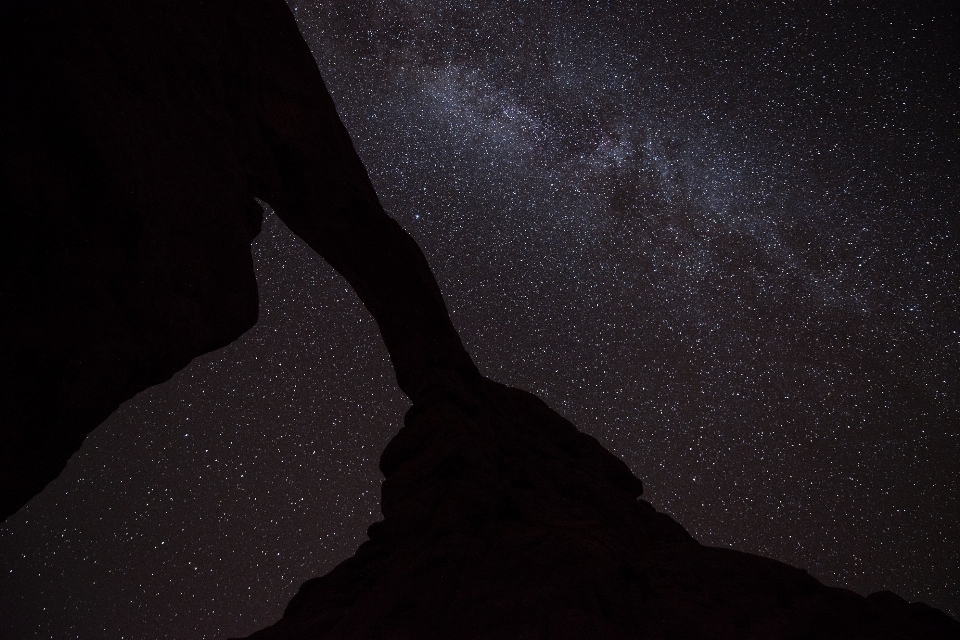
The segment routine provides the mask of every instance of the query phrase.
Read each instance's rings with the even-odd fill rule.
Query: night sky
[[[423,247],[466,345],[485,376],[532,391],[620,456],[645,483],[647,498],[706,544],[733,547],[804,567],[825,583],[867,593],[885,588],[960,616],[960,41],[957,4],[902,3],[901,14],[865,1],[744,8],[745,3],[527,2],[364,0],[350,3],[289,1],[385,207]],[[277,620],[299,584],[349,557],[379,514],[379,453],[399,427],[408,402],[397,388],[377,327],[342,279],[270,213],[253,248],[261,297],[260,323],[245,335],[128,402],[89,437],[60,478],[0,528],[0,638],[220,638],[252,632]]]

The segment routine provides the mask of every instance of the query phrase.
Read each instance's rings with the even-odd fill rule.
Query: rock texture
[[[378,321],[405,392],[415,394],[426,366],[451,366],[467,375],[476,373],[449,321],[440,293],[418,246],[383,211],[290,12],[281,0],[43,0],[0,1],[0,199],[4,204],[5,233],[0,236],[0,375],[0,518],[6,518],[56,477],[87,435],[127,398],[170,377],[195,357],[231,342],[257,321],[257,294],[249,246],[260,227],[262,211],[255,198],[269,202],[281,218],[347,278]]]
[[[0,6],[0,194],[7,213],[0,248],[0,444],[0,515],[7,517],[56,476],[87,434],[126,398],[165,379],[198,355],[230,342],[256,321],[257,299],[248,246],[260,227],[260,198],[347,278],[378,322],[402,388],[414,401],[404,427],[382,456],[384,521],[370,526],[370,541],[329,575],[305,583],[280,621],[253,638],[960,638],[959,623],[923,604],[908,604],[888,591],[865,598],[822,585],[802,571],[761,557],[698,545],[678,524],[638,498],[643,487],[624,464],[530,395],[481,378],[460,343],[426,262],[414,242],[383,211],[283,0],[6,0]]]
[[[960,623],[925,604],[909,604],[888,591],[865,598],[846,590],[826,587],[802,570],[751,554],[699,545],[680,525],[639,498],[643,486],[618,459],[528,393],[486,381],[463,384],[455,375],[436,373],[381,458],[383,521],[370,526],[369,541],[328,575],[304,583],[277,624],[250,636],[250,640],[337,639],[642,639],[783,639],[787,638],[886,639],[960,638]]]

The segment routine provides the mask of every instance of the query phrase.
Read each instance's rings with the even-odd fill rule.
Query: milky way
[[[645,483],[647,498],[705,543],[767,555],[805,568],[824,582],[866,593],[886,588],[960,615],[960,330],[957,222],[960,217],[957,9],[893,14],[862,3],[756,10],[695,3],[395,2],[316,3],[290,0],[295,14],[386,209],[413,235],[426,253],[466,345],[486,376],[532,391],[624,459]],[[0,529],[0,635],[14,637],[197,638],[249,633],[276,620],[300,582],[327,571],[351,554],[378,513],[378,453],[399,427],[406,402],[396,386],[376,327],[345,283],[271,214],[255,246],[262,319],[247,335],[128,402],[88,439],[62,476]]]

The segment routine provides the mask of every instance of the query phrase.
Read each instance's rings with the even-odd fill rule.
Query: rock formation
[[[281,0],[190,2],[103,0],[23,1],[0,4],[0,190],[7,213],[0,255],[0,328],[7,337],[0,351],[0,518],[6,518],[56,477],[87,434],[123,402],[145,388],[165,380],[197,356],[228,344],[257,321],[257,295],[249,244],[260,229],[262,211],[255,198],[269,202],[284,222],[346,277],[377,320],[404,392],[415,394],[426,367],[449,366],[469,376],[477,374],[449,320],[438,288],[418,246],[382,209],[289,10]]]
[[[195,357],[232,341],[256,321],[257,302],[249,246],[261,223],[260,199],[347,278],[378,322],[403,390],[415,401],[403,427],[381,458],[384,521],[370,526],[370,541],[330,574],[304,584],[280,621],[252,638],[960,638],[960,624],[938,611],[885,592],[866,597],[824,586],[800,570],[757,556],[699,545],[675,522],[640,499],[642,486],[625,465],[531,395],[480,378],[451,325],[436,283],[415,243],[383,211],[283,0],[6,0],[0,8],[0,193],[8,213],[0,253],[0,324],[6,337],[0,353],[0,515],[7,517],[56,476],[87,434],[124,400],[173,374]]]
[[[303,584],[278,623],[249,637],[253,640],[334,639],[488,639],[513,638],[562,639],[748,639],[821,638],[851,639],[960,638],[960,623],[925,604],[910,604],[887,591],[864,598],[848,590],[826,587],[803,570],[751,554],[700,545],[677,523],[639,498],[643,486],[618,459],[528,393],[486,381],[464,384],[452,376],[437,376],[405,417],[406,424],[381,456],[383,521],[370,526],[368,542],[329,574]]]

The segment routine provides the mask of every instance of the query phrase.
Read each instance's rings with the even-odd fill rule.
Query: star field
[[[622,458],[645,483],[647,500],[673,516],[702,542],[757,553],[805,568],[825,583],[868,593],[886,588],[960,616],[960,367],[958,11],[952,7],[888,11],[863,3],[746,8],[738,4],[579,2],[364,1],[345,4],[289,1],[385,207],[423,247],[466,345],[485,376],[532,391]],[[211,638],[250,633],[276,620],[299,584],[349,557],[379,514],[379,454],[400,425],[407,402],[397,388],[376,326],[343,280],[269,212],[253,250],[261,298],[260,322],[246,335],[128,402],[89,438],[62,475],[0,529],[0,637]]]

